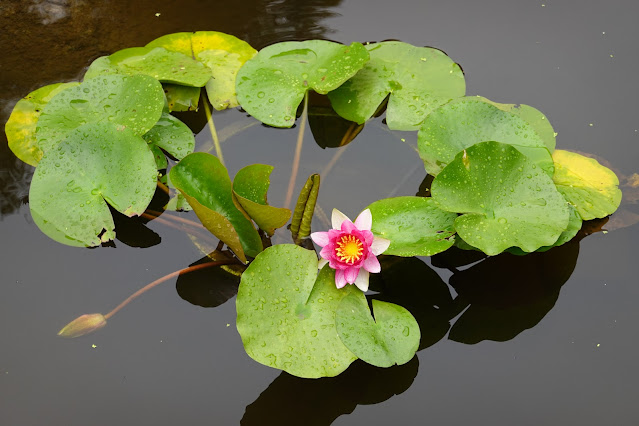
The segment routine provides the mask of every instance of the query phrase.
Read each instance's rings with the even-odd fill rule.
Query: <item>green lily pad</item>
[[[258,255],[242,275],[236,303],[237,315],[237,328],[248,356],[262,364],[283,370],[295,376],[312,378],[336,376],[347,368],[357,357],[342,343],[335,329],[335,313],[342,298],[352,294],[364,298],[363,293],[352,285],[340,290],[335,287],[334,271],[326,266],[317,274],[318,261],[315,253],[295,245],[283,244],[270,247]]]
[[[85,75],[85,81],[101,75],[116,74],[136,75],[140,74],[150,76],[162,82],[194,87],[203,87],[212,75],[210,69],[200,62],[193,59],[190,55],[168,50],[162,47],[135,47],[121,50],[107,57],[100,57],[91,64]]]
[[[495,106],[500,109],[518,116],[528,123],[542,139],[544,143],[551,153],[554,152],[556,145],[556,137],[554,129],[548,119],[542,112],[531,106],[523,104],[506,104],[494,102],[484,97],[476,96],[476,98]]]
[[[270,185],[269,177],[273,169],[270,165],[255,164],[244,167],[237,173],[233,182],[233,193],[244,210],[259,227],[271,236],[277,228],[284,226],[291,217],[291,210],[284,208],[278,208],[268,205],[267,200],[267,192]]]
[[[250,114],[264,123],[276,127],[291,127],[294,123],[297,109],[309,89],[321,94],[325,94],[337,88],[362,68],[369,58],[367,50],[359,43],[353,43],[349,46],[322,40],[311,40],[300,42],[283,42],[274,44],[263,49],[254,57],[246,62],[238,73],[236,84],[237,97],[242,107]]]
[[[164,35],[148,43],[145,47],[162,47],[168,50],[181,53],[188,56],[193,57],[192,41],[191,40],[193,32],[180,32],[178,33],[173,33]]]
[[[490,255],[495,255],[512,246],[518,247],[527,252],[535,251],[541,247],[554,244],[568,226],[569,214],[567,203],[548,176],[532,160],[510,145],[492,141],[476,144],[461,152],[441,171],[432,184],[432,197],[442,209],[463,214],[455,220],[455,229],[464,241]]]
[[[156,164],[158,170],[163,170],[168,168],[168,161],[166,156],[162,150],[156,145],[149,143],[148,147],[151,151],[153,153]]]
[[[553,178],[557,188],[579,213],[583,220],[588,220],[605,217],[615,212],[620,205],[622,193],[618,187],[619,181],[615,173],[595,160],[576,153],[560,150],[556,150],[553,155],[555,163],[555,174]]]
[[[165,83],[163,86],[168,106],[169,111],[175,111],[179,112],[184,111],[197,111],[199,103],[201,89],[198,87],[192,87]]]
[[[406,43],[393,41],[366,45],[370,55],[370,60],[360,72],[328,95],[336,112],[348,120],[361,124],[371,118],[384,99],[390,94],[386,115],[386,121],[389,128],[395,130],[417,130],[424,119],[431,111],[455,98],[465,96],[465,80],[461,68],[442,51],[426,47],[416,47]]]
[[[254,257],[263,250],[262,242],[257,231],[251,222],[240,209],[233,198],[231,182],[226,168],[222,165],[217,157],[206,153],[194,153],[187,156],[171,169],[169,176],[172,183],[184,196],[204,226],[231,249],[243,263],[247,261],[246,256]]]
[[[113,123],[88,123],[73,130],[55,147],[45,152],[34,174],[29,193],[30,207],[34,221],[43,232],[56,241],[73,246],[96,246],[115,237],[113,218],[108,205],[127,216],[139,215],[144,212],[155,192],[157,177],[156,164],[152,154],[144,140],[130,129],[117,127]]]
[[[165,112],[163,112],[161,117],[151,130],[142,136],[150,145],[154,145],[162,149],[178,160],[182,159],[187,155],[193,152],[195,145],[195,139],[193,133],[189,127],[177,118]]]
[[[42,151],[38,146],[35,134],[36,129],[36,125],[44,107],[54,96],[62,91],[80,84],[72,81],[71,83],[57,83],[42,87],[30,93],[16,103],[8,120],[5,126],[5,130],[9,148],[22,161],[35,167],[42,157]]]
[[[385,254],[409,257],[414,256],[431,256],[447,249],[454,244],[454,222],[457,217],[457,213],[451,213],[440,209],[432,198],[405,196],[379,200],[369,205],[373,219],[371,231],[376,235],[392,241]]]
[[[165,210],[176,211],[191,211],[192,209],[186,200],[182,193],[178,193],[172,197],[164,208]]]
[[[410,312],[402,307],[391,303],[373,300],[372,304],[375,318],[373,318],[365,298],[360,294],[350,294],[342,299],[335,314],[335,319],[337,332],[344,345],[358,357],[368,363],[380,367],[389,367],[396,364],[401,365],[406,363],[413,358],[418,348],[420,340],[420,330],[417,322]]]
[[[66,134],[86,123],[109,122],[130,129],[134,134],[143,135],[153,127],[161,116],[164,105],[164,93],[159,82],[151,77],[140,75],[132,76],[112,75],[88,80],[79,85],[60,92],[50,100],[43,110],[36,127],[37,144],[42,151],[52,148],[64,138]]]
[[[146,46],[155,47],[159,46],[191,56],[211,69],[210,78],[206,85],[207,95],[212,106],[217,110],[237,107],[239,104],[236,97],[235,88],[237,73],[244,63],[258,52],[246,42],[228,34],[212,31],[201,31],[193,33],[184,32],[166,35],[151,42]]]
[[[435,110],[426,118],[419,131],[418,138],[418,146],[420,155],[428,172],[433,175],[438,174],[447,164],[451,162],[460,151],[477,143],[487,141],[495,141],[511,145],[529,157],[551,177],[554,170],[552,158],[549,150],[542,139],[532,126],[519,116],[501,109],[477,97],[470,97],[453,101]]]
[[[583,221],[576,209],[569,204],[570,213],[568,226],[564,232],[559,237],[555,243],[549,246],[542,247],[536,250],[536,252],[544,252],[549,250],[552,248],[560,246],[572,240],[582,228]],[[507,251],[516,255],[524,255],[529,253],[517,247],[510,247]]]

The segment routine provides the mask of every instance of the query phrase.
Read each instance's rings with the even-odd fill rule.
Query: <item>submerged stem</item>
[[[152,210],[145,211],[153,218],[157,218],[161,216],[164,218],[169,218],[172,220],[201,229],[206,229],[202,224],[197,222],[193,221],[177,216],[170,214],[164,214],[160,212]]]
[[[170,194],[170,191],[168,187],[164,184],[158,180],[157,183],[158,188],[162,190],[162,191],[168,195]]]
[[[105,320],[107,320],[133,300],[147,291],[164,282],[170,279],[183,274],[206,268],[234,263],[234,261],[221,261],[217,262],[211,262],[195,265],[173,272],[158,279],[148,284],[134,293],[126,299],[115,308],[104,316]]]
[[[206,116],[208,122],[214,144],[217,156],[221,163],[225,166],[220,143],[216,129],[213,120],[210,107],[208,103],[205,101],[203,102]]]
[[[298,172],[305,129],[307,120],[308,102],[308,92],[306,92],[304,99],[304,105],[302,114],[300,118],[300,125],[298,133],[297,141],[294,159],[291,174],[289,181],[284,207],[289,208],[292,200],[296,177]]]

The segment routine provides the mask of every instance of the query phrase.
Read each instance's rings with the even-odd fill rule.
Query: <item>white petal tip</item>
[[[341,229],[341,227],[342,223],[346,220],[350,220],[347,216],[340,211],[334,208],[332,212],[331,223],[332,221],[332,228],[337,230]]]
[[[322,270],[321,269],[328,263],[328,260],[323,258],[319,260],[318,265],[318,269]]]
[[[372,226],[372,215],[370,209],[367,208],[359,214],[354,224],[359,230],[363,230],[370,231]]]
[[[377,256],[387,250],[390,245],[391,241],[387,239],[379,237],[374,237],[373,244],[372,242],[371,249],[373,253],[373,254]]]

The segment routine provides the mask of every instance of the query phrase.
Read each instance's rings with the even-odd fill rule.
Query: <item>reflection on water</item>
[[[363,404],[376,404],[412,388],[422,388],[416,374],[441,369],[444,379],[432,381],[443,394],[433,411],[446,411],[450,393],[463,389],[453,407],[489,407],[493,396],[507,398],[510,393],[533,398],[555,413],[567,412],[570,419],[590,400],[601,406],[629,409],[636,382],[626,378],[636,354],[631,325],[636,323],[636,286],[624,285],[625,280],[634,281],[633,244],[625,235],[635,236],[638,217],[636,188],[629,179],[635,170],[626,170],[623,206],[607,225],[608,229],[627,228],[612,237],[618,248],[603,239],[581,246],[580,286],[563,286],[575,268],[580,249],[578,240],[546,252],[523,257],[504,255],[487,258],[482,253],[451,250],[430,259],[430,265],[419,259],[384,258],[382,273],[370,282],[376,298],[406,306],[421,326],[420,357],[441,353],[439,363],[420,366],[417,356],[406,365],[382,370],[358,361],[339,377],[306,381],[281,372],[268,386],[271,371],[247,359],[231,323],[237,280],[224,275],[223,285],[213,269],[178,278],[174,294],[139,305],[122,317],[122,323],[132,324],[141,305],[152,311],[147,316],[163,323],[165,330],[153,323],[127,334],[127,327],[108,329],[94,339],[60,343],[51,337],[73,309],[86,306],[88,294],[95,293],[94,307],[102,307],[104,296],[116,299],[130,290],[122,281],[136,288],[171,261],[190,263],[199,256],[188,242],[171,239],[146,220],[117,217],[118,250],[59,250],[17,216],[14,240],[21,238],[15,256],[5,244],[3,272],[12,277],[6,284],[4,311],[16,325],[2,330],[3,352],[0,362],[0,424],[42,424],[45,415],[55,424],[78,424],[72,421],[101,413],[95,424],[145,424],[149,413],[140,418],[138,406],[158,407],[158,400],[170,409],[155,408],[160,424],[183,424],[187,415],[198,416],[199,423],[210,420],[212,394],[219,393],[215,408],[225,420],[218,424],[235,424],[243,414],[242,424],[328,424]],[[93,58],[127,47],[142,45],[156,37],[170,32],[209,29],[231,33],[260,48],[277,41],[332,37],[325,20],[335,15],[339,1],[245,1],[239,4],[195,0],[135,1],[0,1],[0,45],[5,46],[0,64],[0,121],[5,123],[15,102],[30,91],[49,83],[77,79]],[[26,202],[33,168],[16,159],[7,147],[3,132],[0,141],[0,217],[5,220]],[[539,324],[539,341],[548,342],[539,365],[560,365],[554,369],[512,363],[503,368],[491,360],[538,345],[533,333],[521,333]],[[524,75],[568,87],[578,80],[558,80],[573,58],[549,57],[538,70]],[[473,368],[442,360],[464,356],[488,369],[496,385],[473,392]],[[486,38],[462,15],[453,32],[439,35],[449,44],[452,36],[463,38],[461,47]],[[526,27],[507,38],[513,47],[498,55],[512,57],[523,48],[549,49],[525,37]],[[312,133],[328,147],[344,144],[348,126],[332,134],[311,123]],[[414,407],[406,414],[412,424],[419,424],[424,395],[402,396]],[[569,113],[591,114],[583,102],[553,120],[564,126],[564,134],[572,132]],[[467,67],[479,94],[491,84],[481,85],[482,61]],[[198,132],[206,125],[201,113],[179,116]],[[584,340],[605,339],[618,346],[604,352]],[[446,347],[446,339],[471,345],[487,341],[511,342],[492,345]],[[377,28],[363,28],[369,39],[393,37]],[[412,41],[430,45],[425,29],[417,28]],[[563,395],[545,400],[550,378]],[[100,288],[71,282],[87,278],[104,279]],[[375,141],[361,137],[373,126],[368,126],[347,151]],[[614,265],[620,270],[597,274],[600,260]],[[539,35],[553,37],[551,21],[544,20]],[[584,223],[584,235],[601,230],[601,223]],[[624,156],[611,135],[611,158]],[[569,346],[566,335],[583,339],[577,350]],[[528,407],[527,401],[511,398],[515,410]],[[552,308],[557,315],[551,327],[543,327]],[[590,310],[603,299],[609,303],[597,314]],[[229,135],[251,130],[227,126]],[[33,267],[34,258],[46,266],[44,273]],[[497,61],[488,44],[485,57]],[[599,327],[598,335],[580,328]],[[426,180],[418,195],[428,195]],[[546,105],[564,105],[554,97]],[[573,21],[560,20],[562,30]],[[214,351],[225,344],[230,352]],[[125,246],[146,248],[134,252]],[[485,26],[486,20],[469,17]],[[216,309],[196,309],[192,304]],[[494,389],[514,389],[501,394]],[[201,333],[189,336],[192,327]],[[559,10],[559,4],[543,11]],[[562,330],[554,337],[549,330]]]
[[[15,103],[30,92],[45,85],[57,82],[80,80],[87,66],[96,58],[124,48],[144,45],[156,37],[169,33],[181,31],[214,30],[232,34],[248,42],[257,49],[279,41],[311,39],[323,39],[330,36],[331,29],[324,24],[325,20],[336,15],[335,9],[342,0],[312,0],[301,2],[293,0],[244,0],[241,7],[221,5],[217,2],[204,2],[196,0],[174,1],[166,0],[162,1],[146,0],[132,2],[116,1],[91,2],[76,0],[37,0],[27,1],[7,0],[0,2],[0,46],[19,46],[19,49],[4,50],[0,70],[0,123],[6,122]],[[8,148],[5,133],[0,131],[0,209],[2,216],[14,212],[24,199],[23,188],[29,185],[32,169],[18,161]]]
[[[35,13],[40,16],[41,24],[46,25],[51,24],[64,18],[69,15],[70,5],[68,0],[33,0],[32,4],[28,6],[28,12]]]
[[[6,215],[12,214],[18,210],[20,206],[27,203],[30,182],[33,174],[34,168],[18,159],[9,152],[0,161],[0,220]],[[10,151],[6,147],[6,138],[4,142],[0,137],[0,144],[5,143],[5,149],[0,149],[0,156],[4,151]]]
[[[279,425],[285,426],[314,425],[328,425],[341,415],[350,413],[359,405],[377,404],[402,393],[410,387],[418,373],[419,365],[418,357],[414,358],[406,364],[385,369],[375,367],[357,360],[344,372],[337,377],[312,380],[299,378],[282,372],[256,400],[246,408],[241,424],[246,426]]]

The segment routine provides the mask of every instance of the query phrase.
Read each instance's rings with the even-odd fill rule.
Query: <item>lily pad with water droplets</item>
[[[573,239],[582,228],[583,221],[576,209],[575,209],[569,204],[570,215],[569,216],[569,222],[567,227],[554,244],[537,249],[536,252],[544,252],[556,247],[563,245]],[[510,247],[507,251],[516,255],[524,255],[528,253],[517,247]]]
[[[362,124],[372,116],[386,97],[390,94],[386,115],[386,121],[389,128],[395,130],[416,130],[427,115],[436,108],[452,99],[465,95],[465,80],[461,68],[442,51],[426,47],[417,47],[403,42],[390,41],[366,45],[371,60],[351,79],[328,95],[336,112],[346,119]]]
[[[551,177],[554,170],[552,158],[549,150],[544,141],[531,125],[518,115],[503,110],[477,97],[469,97],[452,101],[440,107],[427,116],[419,131],[418,138],[418,146],[420,155],[429,174],[436,175],[462,150],[480,142],[493,141],[511,145],[529,157]]]
[[[235,92],[235,87],[237,72],[247,60],[256,55],[256,50],[247,43],[231,35],[214,31],[201,31],[193,33],[184,32],[166,35],[151,42],[146,46],[155,47],[159,46],[191,56],[211,69],[210,78],[206,84],[207,95],[212,106],[217,110],[238,107],[238,103]]]
[[[74,82],[70,83],[57,83],[42,87],[30,93],[16,103],[8,120],[5,126],[5,130],[9,147],[18,158],[28,164],[36,166],[42,157],[42,151],[38,146],[35,134],[37,122],[45,105],[57,94],[62,91],[78,85],[79,83]]]
[[[171,169],[169,175],[171,182],[184,196],[204,226],[231,249],[241,261],[247,262],[246,256],[254,257],[263,250],[262,242],[257,231],[244,212],[240,210],[241,206],[235,202],[232,191],[231,182],[226,168],[222,165],[217,157],[206,153],[194,153],[187,156]]]
[[[96,59],[91,65],[85,74],[85,81],[106,74],[147,75],[162,82],[194,87],[203,87],[210,78],[210,69],[200,62],[182,53],[168,50],[162,47],[134,47],[118,51],[109,56]]]
[[[165,151],[178,160],[193,152],[195,144],[195,139],[193,133],[189,127],[177,118],[165,112],[163,112],[160,118],[153,128],[143,135],[143,138],[151,145],[157,146]]]
[[[495,255],[513,246],[531,253],[543,246],[553,245],[568,226],[569,210],[564,198],[557,190],[550,177],[526,156],[510,145],[490,141],[476,144],[461,152],[438,175],[432,183],[432,197],[443,210],[463,214],[455,220],[455,229],[464,241],[490,255]]]
[[[197,111],[199,102],[201,89],[198,87],[194,87],[165,83],[163,87],[166,96],[167,104],[169,111]]]
[[[242,107],[250,114],[264,123],[276,127],[290,127],[294,124],[298,107],[309,89],[321,94],[325,94],[337,88],[361,69],[369,58],[367,50],[359,43],[353,43],[349,46],[322,40],[311,40],[300,42],[283,42],[274,44],[263,49],[253,58],[246,62],[238,73],[236,85],[237,97]]]
[[[79,85],[63,91],[52,98],[44,108],[37,124],[36,131],[37,144],[43,152],[55,146],[71,131],[87,123],[108,122],[130,130],[140,136],[151,130],[161,116],[164,105],[164,93],[159,82],[151,77],[140,75],[132,76],[110,75],[88,80]]]
[[[364,299],[363,293],[354,286],[347,286],[343,289],[336,289],[334,271],[326,266],[317,274],[318,261],[315,252],[290,244],[271,246],[258,255],[242,275],[236,303],[237,313],[237,328],[248,355],[262,364],[283,370],[293,375],[307,378],[330,377],[340,374],[357,358],[339,339],[335,326],[335,313],[341,300],[349,294]]]
[[[391,244],[384,254],[403,256],[430,256],[448,249],[454,242],[454,224],[457,214],[441,210],[431,198],[406,196],[379,200],[369,206],[373,217],[372,232],[376,235],[390,240]]]
[[[160,170],[164,170],[168,168],[168,162],[167,158],[165,154],[158,146],[153,144],[148,144],[149,148],[153,154],[156,162],[157,169]]]
[[[244,210],[258,226],[270,236],[274,233],[275,229],[282,227],[287,223],[291,216],[291,210],[284,208],[279,208],[268,205],[267,198],[267,194],[270,183],[269,177],[273,169],[272,165],[254,164],[242,168],[236,175],[233,182],[233,191],[238,201]]]
[[[157,172],[155,160],[145,141],[129,129],[117,127],[110,123],[88,123],[73,130],[55,147],[45,152],[34,174],[29,193],[30,207],[34,221],[43,232],[56,241],[73,246],[96,246],[115,237],[114,224],[109,205],[126,216],[139,215],[144,212],[156,190]]]
[[[554,129],[548,119],[542,112],[531,106],[523,104],[506,104],[494,102],[486,98],[477,95],[476,98],[495,106],[500,109],[518,116],[528,123],[542,139],[544,143],[551,153],[554,152],[556,145],[556,138]]]
[[[337,332],[344,345],[358,357],[368,363],[380,367],[389,367],[396,364],[401,365],[406,363],[413,358],[418,348],[420,340],[420,331],[418,323],[409,311],[402,307],[394,304],[377,300],[372,301],[373,311],[375,318],[372,317],[366,299],[360,294],[351,294],[341,300],[336,313],[336,326]]]
[[[595,160],[570,151],[556,150],[553,155],[555,163],[555,174],[553,179],[558,189],[579,213],[583,220],[588,220],[605,217],[615,212],[621,203],[622,193],[618,187],[619,181],[615,173]]]

